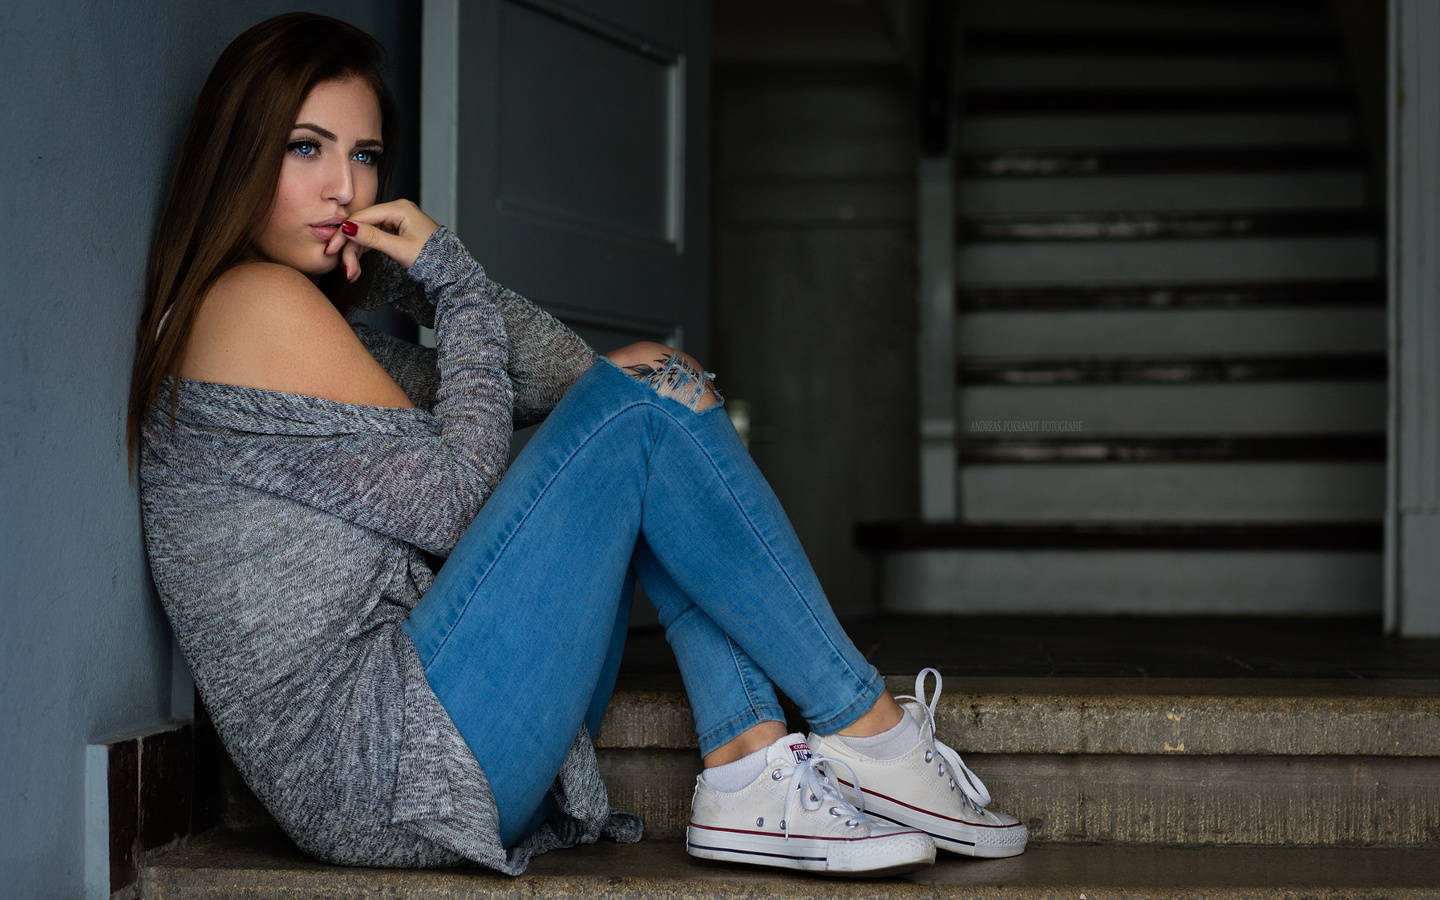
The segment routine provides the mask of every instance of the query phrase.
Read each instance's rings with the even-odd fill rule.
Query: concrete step
[[[962,216],[1022,215],[1034,213],[1110,213],[1140,211],[1149,213],[1248,210],[1320,210],[1363,209],[1366,204],[1366,173],[1361,170],[1324,172],[1203,173],[1037,177],[1033,178],[968,178],[957,187],[957,208]]]
[[[979,360],[1008,356],[1041,359],[1096,357],[1187,355],[1204,356],[1382,353],[1386,344],[1386,314],[1381,308],[1336,306],[1317,308],[1154,309],[1051,310],[962,313],[957,322],[957,350],[965,360]]]
[[[1437,896],[1433,886],[1440,882],[1440,850],[1398,850],[1234,848],[1161,849],[1112,846],[1035,846],[1018,858],[978,862],[949,858],[915,875],[879,880],[828,879],[703,862],[689,858],[678,841],[646,840],[632,846],[603,843],[550,853],[535,860],[524,875],[514,878],[479,870],[422,871],[343,869],[308,861],[282,839],[216,833],[153,858],[144,875],[144,896],[153,900],[314,900],[358,897],[403,897],[418,900],[531,900],[535,898],[588,897],[606,900],[672,898],[770,900],[785,898],[965,898],[969,900],[1052,900],[1082,898],[1117,900],[1290,900],[1301,897],[1323,900],[1415,900]]]
[[[1384,243],[1379,237],[1346,235],[1334,237],[1287,237],[1163,239],[1126,242],[1053,241],[993,241],[958,245],[955,258],[955,279],[961,287],[1009,285],[1057,286],[1083,284],[1115,285],[1163,282],[1268,281],[1375,278],[1382,272]]]
[[[1214,113],[1054,115],[994,115],[967,117],[959,123],[957,135],[961,150],[970,151],[1021,148],[1178,148],[1316,145],[1347,146],[1359,139],[1352,114],[1336,112],[1262,113]]]
[[[990,787],[996,806],[1023,819],[1037,842],[1095,841],[1179,845],[1208,844],[1426,846],[1440,817],[1440,704],[1427,683],[1379,683],[1185,680],[950,678],[937,709],[937,731]],[[663,838],[682,835],[697,766],[693,726],[684,696],[677,690],[617,695],[597,742],[613,803],[642,813],[650,834]],[[913,677],[893,677],[886,683],[896,695],[912,693]],[[1005,571],[1008,582],[1031,567],[1019,565]],[[1318,582],[1336,572],[1321,564]],[[1372,570],[1378,599],[1378,560]]]
[[[1431,681],[1390,679],[958,677],[951,673],[937,708],[937,729],[993,791],[995,807],[1023,818],[1036,842],[1102,841],[1152,845],[1423,846],[1433,842],[1440,802],[1440,703]],[[595,744],[613,804],[640,813],[652,838],[682,837],[699,762],[691,712],[676,675],[628,676],[615,695]],[[966,594],[978,610],[999,607],[1012,613],[1025,607],[1014,597],[1028,586],[1047,586],[1047,573],[1064,555],[989,552],[991,573],[974,551],[959,572],[943,566],[955,553],[900,553],[887,556],[883,574],[887,606],[902,612],[926,612],[925,597],[912,590],[927,561],[957,590],[966,592],[987,579],[1010,593]],[[1150,552],[1160,563],[1149,582],[1152,601],[1228,572],[1240,594],[1215,593],[1211,600],[1223,605],[1238,596],[1247,615],[1265,611],[1246,591],[1284,595],[1279,578],[1259,581],[1238,553]],[[1311,565],[1291,567],[1309,580],[1306,614],[1357,611],[1322,603],[1340,583],[1361,594],[1369,581],[1378,598],[1379,553],[1309,553]],[[1110,581],[1106,602],[1124,598],[1113,586],[1130,569],[1113,567],[1112,553],[1085,551],[1067,556],[1091,560],[1089,577],[1076,564],[1051,596],[1085,601],[1097,575]],[[235,815],[257,801],[237,781],[228,786],[227,828],[273,834],[276,826],[261,812]],[[885,679],[896,696],[912,692],[912,674]],[[1279,562],[1306,554],[1272,550],[1248,555]],[[1355,558],[1374,557],[1367,577],[1356,576]],[[955,600],[930,583],[930,596],[942,604]],[[805,728],[791,710],[792,728]]]

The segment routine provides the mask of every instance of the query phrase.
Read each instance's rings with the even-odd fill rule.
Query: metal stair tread
[[[1112,241],[1121,240],[1238,238],[1282,235],[1331,236],[1379,233],[1383,224],[1379,215],[1371,210],[1340,210],[1119,212],[1069,212],[969,215],[957,218],[957,240],[962,244],[1038,241]]]
[[[1047,386],[1077,384],[1176,384],[1281,381],[1329,381],[1384,380],[1389,366],[1384,354],[1336,354],[1315,356],[1150,357],[1045,359],[1003,358],[959,360],[955,366],[959,385]]]
[[[1362,168],[1366,157],[1363,147],[1358,144],[1346,146],[1240,147],[1150,149],[1009,149],[965,152],[960,155],[956,172],[963,177],[993,177],[1042,178],[1056,176],[1134,174],[1171,174],[1205,172],[1242,172],[1352,170]]]
[[[1192,56],[1234,55],[1238,56],[1303,55],[1328,56],[1339,52],[1339,43],[1335,35],[1324,33],[1251,33],[1209,34],[1144,31],[1122,32],[1089,32],[1082,34],[1067,30],[970,28],[963,31],[962,42],[964,55],[1031,53],[1082,55],[1153,55],[1158,54]]]
[[[949,858],[915,875],[878,881],[819,878],[692,860],[678,841],[650,840],[627,846],[605,842],[545,854],[535,859],[526,873],[514,878],[479,869],[411,870],[341,868],[310,861],[282,837],[218,833],[202,836],[179,848],[159,853],[150,858],[144,876],[145,895],[153,900],[284,897],[299,900],[367,894],[419,898],[522,898],[584,896],[619,898],[719,898],[912,897],[1003,898],[1009,900],[1087,896],[1213,900],[1288,900],[1298,895],[1317,898],[1434,897],[1432,885],[1440,882],[1440,851],[1403,849],[1209,848],[1159,848],[1118,845],[1035,845],[1019,858],[981,862]]]
[[[855,529],[856,541],[864,549],[879,552],[933,549],[1065,549],[1069,550],[1140,549],[1279,551],[1381,550],[1383,543],[1383,527],[1379,522],[1207,523],[1097,522],[1069,523],[998,523],[914,520],[858,523]]]
[[[1323,111],[1349,109],[1349,96],[1338,88],[1298,88],[1228,89],[1188,89],[1160,88],[1148,90],[1102,88],[1059,90],[984,89],[963,92],[957,101],[964,116],[1006,115],[1048,113],[1080,114],[1085,113]]]
[[[962,464],[1080,462],[1269,461],[1383,461],[1386,457],[1386,437],[1382,434],[1279,436],[1133,436],[1083,437],[982,434],[966,434],[958,444]]]
[[[1377,280],[1346,281],[1328,280],[1321,282],[1279,282],[1270,284],[1091,286],[1020,287],[990,286],[957,289],[957,306],[962,311],[1082,309],[1234,308],[1272,306],[1319,306],[1358,305],[1383,307],[1386,301],[1385,282]]]
[[[1321,111],[1188,112],[1102,113],[995,114],[971,117],[961,122],[959,145],[966,150],[1006,150],[1018,148],[1096,149],[1315,145],[1320,146],[1352,146],[1357,137],[1355,117],[1347,112]]]
[[[1236,282],[1318,280],[1327,278],[1361,280],[1379,277],[1385,269],[1384,237],[1369,233],[1352,234],[1267,234],[1242,236],[1165,236],[1138,241],[1047,239],[1016,241],[956,242],[953,262],[955,279],[964,286],[1051,286],[1121,284],[1145,285],[1165,281],[1205,284]]]
[[[1307,7],[1279,7],[1266,3],[1256,3],[1243,7],[1225,3],[1203,6],[1171,0],[1009,0],[1003,4],[973,4],[964,21],[978,28],[1027,30],[1043,22],[1046,29],[1067,31],[1079,38],[1094,32],[1136,31],[1196,34],[1273,33],[1322,33],[1326,28],[1322,12],[1313,5]]]
[[[1204,56],[1136,55],[1013,53],[978,54],[959,60],[952,71],[950,85],[954,90],[1015,89],[1068,91],[1110,89],[1175,89],[1257,87],[1333,87],[1344,83],[1344,70],[1338,59],[1312,55],[1245,57],[1226,55]]]

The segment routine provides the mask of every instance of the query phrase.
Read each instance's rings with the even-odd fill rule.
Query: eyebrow
[[[333,142],[338,141],[338,137],[331,131],[315,124],[302,122],[294,125],[292,130],[306,129],[312,131],[325,139]],[[362,139],[356,142],[355,146],[365,148],[383,148],[383,141],[376,139]]]

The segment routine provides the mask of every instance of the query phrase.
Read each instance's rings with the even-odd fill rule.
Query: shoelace
[[[818,755],[813,755],[808,759],[797,763],[791,768],[790,795],[786,807],[785,818],[782,823],[785,840],[789,837],[795,799],[798,794],[803,810],[815,811],[828,802],[832,803],[831,814],[836,816],[849,815],[847,826],[852,827],[875,821],[863,812],[863,800],[858,800],[858,806],[841,793],[824,767],[826,764],[842,767],[848,772],[853,782],[856,776],[850,766],[842,761]],[[784,770],[776,770],[777,776]]]
[[[965,765],[956,751],[935,738],[935,711],[941,691],[942,680],[939,672],[933,668],[925,668],[917,676],[914,696],[899,696],[896,700],[913,700],[925,709],[931,737],[937,751],[944,761],[941,765],[941,774],[945,774],[944,767],[948,762],[950,769],[952,786],[959,786],[969,802],[978,810],[985,808],[992,799],[991,794],[980,779]],[[927,675],[933,675],[936,682],[934,695],[927,700],[924,689]]]

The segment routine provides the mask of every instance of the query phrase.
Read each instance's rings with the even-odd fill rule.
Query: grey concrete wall
[[[3,275],[3,324],[0,336],[0,575],[4,614],[0,648],[0,896],[71,899],[82,895],[84,744],[170,717],[171,655],[168,631],[148,578],[135,485],[127,477],[122,433],[148,241],[194,97],[218,52],[241,30],[270,15],[301,7],[346,18],[377,35],[391,47],[403,106],[418,111],[418,4],[369,0],[293,2],[234,0],[229,3],[50,0],[0,6],[0,205],[0,271]],[[398,186],[404,194],[415,194],[414,156],[405,154]]]
[[[712,358],[707,360],[728,399],[748,401],[752,412],[752,454],[784,505],[833,605],[843,612],[869,611],[875,603],[874,562],[854,546],[853,527],[858,520],[913,518],[918,511],[915,182],[918,126],[904,52],[886,16],[869,2],[735,2],[715,3],[713,101],[714,130]]]

